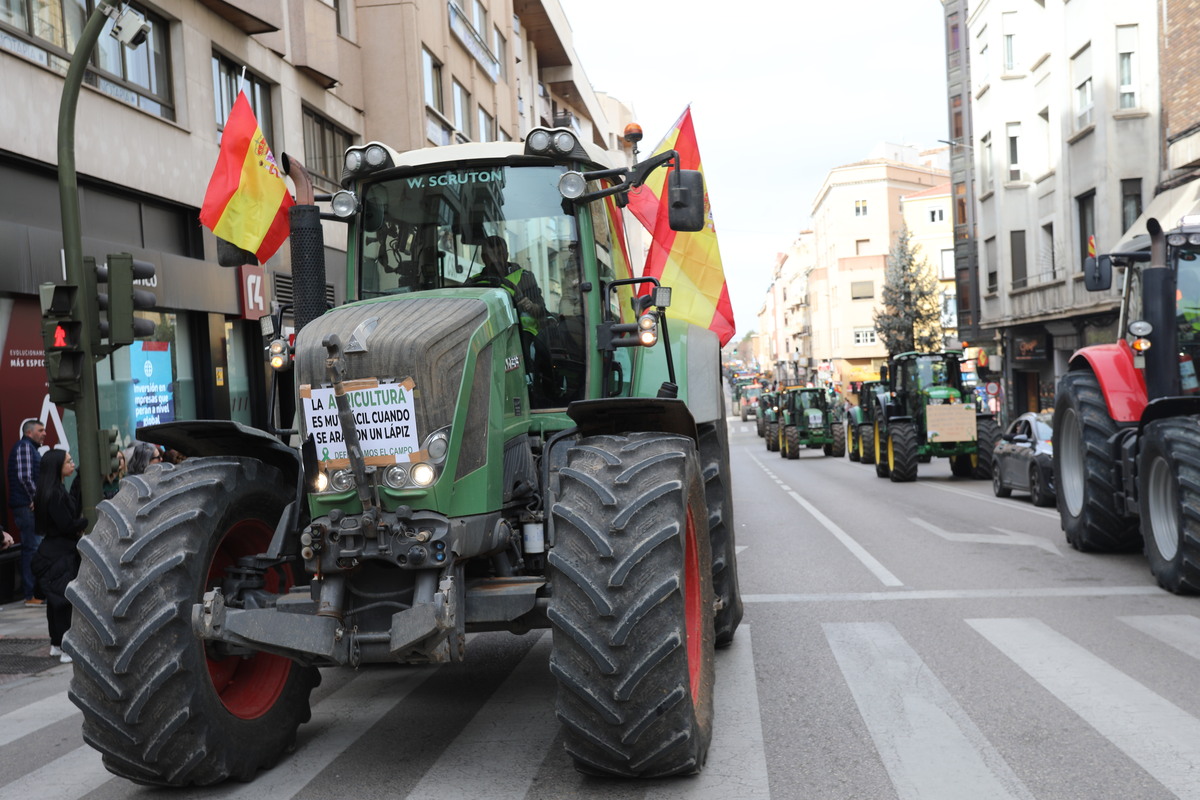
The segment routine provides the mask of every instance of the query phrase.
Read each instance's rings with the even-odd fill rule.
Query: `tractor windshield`
[[[522,319],[523,327],[535,333],[545,327],[547,316],[580,315],[578,236],[575,217],[566,214],[556,184],[564,169],[553,167],[493,167],[465,168],[414,174],[366,185],[363,191],[360,296],[366,298],[424,290],[474,286],[496,286],[510,290]]]

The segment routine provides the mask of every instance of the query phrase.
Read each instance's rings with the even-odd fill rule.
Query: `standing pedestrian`
[[[135,445],[128,461],[128,475],[139,475],[144,473],[150,465],[163,462],[162,451],[155,445],[143,442]]]
[[[39,450],[45,438],[45,426],[41,420],[30,418],[23,421],[21,429],[22,437],[9,452],[8,467],[9,502],[21,546],[21,574],[25,605],[31,607],[41,607],[42,601],[34,596],[34,580],[31,568],[32,558],[42,540],[35,530],[34,507],[41,457]]]
[[[77,543],[87,523],[81,515],[78,503],[65,486],[65,479],[75,473],[75,465],[69,453],[56,449],[48,452],[41,460],[35,506],[35,524],[43,540],[32,562],[32,570],[36,577],[38,591],[45,599],[48,626],[51,643],[50,655],[59,657],[61,663],[71,663],[72,657],[61,650],[63,637],[71,625],[71,605],[65,594],[68,585],[77,575],[80,564]]]

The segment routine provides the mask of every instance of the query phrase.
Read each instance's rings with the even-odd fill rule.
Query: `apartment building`
[[[1113,248],[1139,218],[1159,184],[1159,146],[1158,18],[1155,4],[1125,0],[1086,0],[1068,3],[991,0],[970,4],[946,1],[950,116],[954,145],[970,162],[954,162],[954,194],[968,199],[955,213],[960,313],[992,355],[1001,354],[1008,414],[1051,407],[1056,382],[1077,347],[1116,339],[1116,292],[1088,293],[1082,285],[1082,266],[1092,240],[1100,252]],[[974,251],[979,255],[975,273],[964,276]]]
[[[939,321],[942,331],[944,346],[951,349],[958,348],[961,343],[958,334],[957,295],[955,280],[955,258],[952,219],[952,183],[947,181],[936,186],[901,198],[903,218],[910,235],[910,242],[920,259],[925,261],[938,278],[941,317]]]
[[[216,160],[221,131],[240,86],[244,88],[275,156],[285,153],[306,165],[319,192],[335,188],[346,146],[379,139],[401,150],[450,142],[518,139],[534,125],[565,125],[604,148],[620,148],[620,128],[630,116],[614,99],[594,95],[572,46],[569,25],[557,0],[471,0],[386,4],[337,0],[140,0],[132,5],[150,24],[147,42],[131,51],[103,32],[79,97],[75,140],[84,253],[102,263],[109,253],[127,252],[157,267],[153,286],[159,355],[170,362],[162,419],[223,418],[263,426],[267,383],[258,318],[274,302],[290,302],[292,284],[287,246],[263,265],[231,270],[217,266],[214,238],[198,224],[198,211]],[[58,107],[69,59],[95,0],[0,3],[0,70],[6,85],[0,100],[0,290],[0,384],[0,444],[6,453],[27,416],[47,419],[51,444],[73,436],[70,414],[49,404],[43,363],[38,284],[64,278],[57,173]],[[126,445],[141,420],[130,399],[137,374],[127,347],[99,364],[102,427],[117,426]],[[344,226],[326,222],[328,298],[335,303],[344,300]]]
[[[944,185],[949,178],[947,148],[922,152],[915,148],[884,144],[867,160],[834,168],[828,174],[812,205],[814,264],[808,274],[807,289],[810,341],[806,343],[820,379],[844,385],[878,378],[878,367],[887,360],[886,348],[876,335],[873,316],[881,301],[888,254],[905,221],[904,198]],[[944,238],[939,240],[930,262],[940,266],[942,254]],[[949,237],[951,222],[945,219],[936,221]],[[931,199],[918,204],[925,213],[937,203]]]

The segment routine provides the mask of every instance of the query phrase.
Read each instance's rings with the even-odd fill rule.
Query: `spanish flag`
[[[199,220],[218,237],[255,254],[260,264],[265,262],[278,250],[289,234],[288,210],[294,203],[281,172],[267,144],[244,92],[239,92],[223,131],[219,156],[205,196]]]
[[[643,185],[629,193],[629,208],[653,237],[642,276],[657,277],[663,285],[673,288],[670,316],[710,329],[717,333],[722,347],[734,336],[735,324],[707,194],[705,198],[706,226],[699,232],[675,232],[668,225],[669,210],[666,183],[673,168],[655,170]],[[703,171],[689,106],[655,150],[655,155],[673,149],[679,154],[679,168]]]

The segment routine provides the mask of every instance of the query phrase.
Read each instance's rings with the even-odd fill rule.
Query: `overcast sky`
[[[879,141],[931,146],[948,137],[942,5],[938,0],[750,0],[737,4],[689,0],[559,0],[571,25],[575,50],[593,87],[632,105],[645,136],[641,150],[648,155],[690,102],[739,337],[757,328],[757,315],[769,286],[776,253],[786,250],[798,232],[809,227],[812,202],[830,168],[864,159]]]

